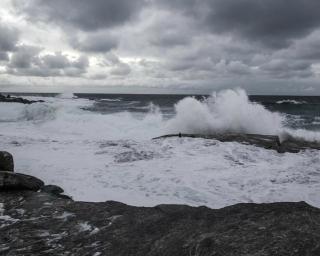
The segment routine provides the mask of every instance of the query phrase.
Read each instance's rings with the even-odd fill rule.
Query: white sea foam
[[[62,99],[74,99],[78,97],[73,94],[74,93],[69,92],[66,92],[59,94],[55,97]]]
[[[297,104],[295,105],[302,104],[306,104],[306,102],[304,101],[288,100],[282,100],[275,102],[278,104]]]
[[[278,113],[272,113],[259,104],[250,102],[245,91],[239,89],[237,90],[227,90],[213,95],[206,100],[202,101],[189,97],[182,100],[175,106],[176,111],[176,115],[168,124],[168,131],[173,132],[179,132],[207,134],[218,132],[233,132],[246,133],[269,134],[278,134],[283,128],[284,117]]]
[[[222,143],[213,140],[178,138],[162,140],[149,140],[152,138],[169,132],[213,132],[225,130],[231,131],[266,134],[281,134],[286,132],[311,140],[320,138],[319,133],[303,130],[291,130],[284,127],[285,117],[277,113],[272,113],[260,105],[251,103],[243,90],[218,92],[206,101],[199,101],[193,98],[187,98],[176,104],[176,114],[172,119],[166,120],[157,106],[151,106],[148,114],[135,114],[127,112],[108,114],[86,111],[81,108],[92,106],[93,101],[78,98],[74,99],[62,97],[45,98],[46,102],[29,105],[0,103],[0,128],[1,148],[14,154],[16,171],[37,176],[49,184],[59,185],[76,200],[93,201],[118,200],[129,204],[150,206],[162,203],[185,203],[193,205],[206,205],[212,207],[221,207],[240,202],[305,201],[320,207],[320,188],[319,151],[308,151],[297,154],[279,154],[273,151],[235,143]]]

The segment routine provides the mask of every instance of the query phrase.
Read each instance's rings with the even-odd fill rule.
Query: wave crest
[[[56,108],[53,107],[46,104],[40,103],[36,103],[28,105],[26,105],[18,103],[1,103],[0,114],[0,122],[8,122],[31,121],[45,121],[54,119],[56,116]]]
[[[283,128],[285,117],[278,113],[269,111],[260,104],[250,102],[250,101],[245,91],[241,89],[237,89],[235,90],[225,90],[218,93],[213,93],[212,96],[205,100],[200,101],[192,97],[185,98],[176,104],[175,107],[176,116],[168,122],[168,131],[171,132],[198,133],[205,134],[225,132],[251,133],[266,134],[270,135],[280,133]]]

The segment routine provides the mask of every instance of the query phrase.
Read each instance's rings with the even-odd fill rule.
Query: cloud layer
[[[24,78],[35,83],[47,83],[43,78],[55,78],[58,85],[66,77],[78,79],[69,80],[72,85],[93,83],[97,86],[106,86],[110,85],[158,87],[183,90],[187,88],[205,92],[226,87],[243,86],[253,93],[277,93],[300,94],[307,88],[309,93],[320,93],[319,83],[320,67],[320,48],[318,44],[320,37],[320,2],[316,0],[158,0],[57,0],[53,1],[41,0],[5,0],[0,6],[1,17],[0,26],[0,79],[15,85]]]

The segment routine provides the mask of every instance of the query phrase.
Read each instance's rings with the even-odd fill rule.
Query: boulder
[[[41,192],[46,192],[46,193],[58,195],[63,193],[64,191],[61,187],[54,185],[46,185],[41,188]]]
[[[0,172],[0,189],[1,191],[20,190],[26,190],[37,191],[42,187],[44,186],[44,182],[41,180],[32,176],[27,175],[18,173],[8,172]]]
[[[12,172],[14,171],[14,167],[13,156],[9,153],[5,151],[0,151],[0,171],[5,171]]]

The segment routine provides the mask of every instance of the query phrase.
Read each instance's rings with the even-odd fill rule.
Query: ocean
[[[320,141],[320,97],[284,96],[247,96],[245,91],[239,89],[222,91],[208,95],[136,95],[114,94],[22,94],[25,98],[35,100],[40,99],[46,102],[27,105],[15,103],[0,103],[0,128],[1,148],[14,154],[16,172],[33,175],[42,179],[48,184],[57,184],[76,200],[87,201],[101,201],[114,200],[133,205],[151,206],[164,203],[175,203],[218,208],[237,203],[252,202],[305,201],[320,208],[320,152],[315,150],[308,150],[296,154],[290,153],[280,154],[274,151],[236,143],[202,139],[182,138],[171,138],[153,141],[151,138],[171,133],[198,133],[207,134],[219,132],[231,132],[279,135],[280,140],[288,135],[311,141],[316,140]]]

